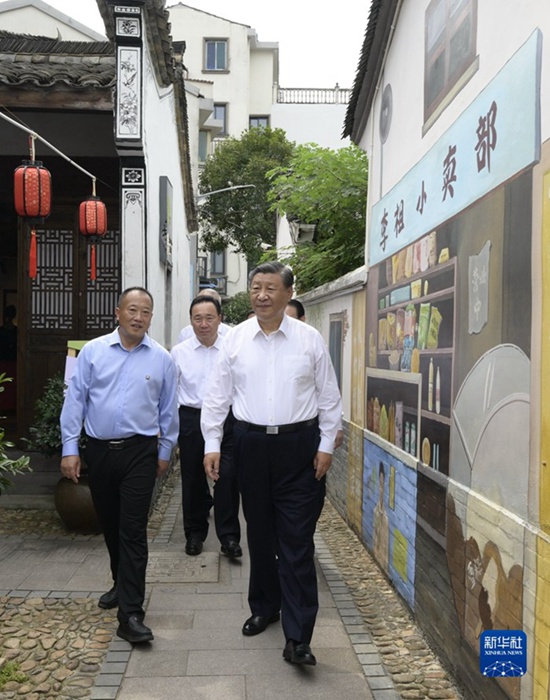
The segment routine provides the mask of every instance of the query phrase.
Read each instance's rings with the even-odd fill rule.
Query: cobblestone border
[[[400,700],[401,696],[396,690],[393,680],[386,670],[374,641],[369,631],[364,624],[362,615],[356,606],[352,595],[347,585],[343,579],[321,534],[317,532],[315,536],[316,557],[326,581],[346,630],[375,700]]]

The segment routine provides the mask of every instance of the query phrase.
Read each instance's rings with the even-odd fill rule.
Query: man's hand
[[[213,452],[211,453],[206,453],[204,456],[203,465],[206,473],[208,477],[214,481],[217,481],[219,478],[220,456],[220,452]]]
[[[320,481],[323,478],[330,468],[332,460],[332,455],[324,452],[318,451],[315,456],[314,460],[315,478]]]
[[[80,477],[81,463],[80,457],[77,455],[69,455],[61,458],[61,472],[63,476],[72,480],[73,482],[78,483],[79,477]]]
[[[343,443],[344,439],[344,431],[340,429],[337,433],[334,443],[334,448],[336,449],[340,447]]]
[[[156,473],[156,477],[159,478],[163,476],[167,471],[169,467],[170,463],[170,461],[168,460],[164,460],[158,459],[158,461]]]

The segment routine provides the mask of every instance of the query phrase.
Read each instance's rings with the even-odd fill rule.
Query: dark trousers
[[[209,503],[204,494],[209,488],[203,464],[204,452],[204,441],[200,427],[200,410],[182,406],[179,410],[180,426],[179,438],[180,456],[180,464],[182,479],[183,525],[186,540],[193,536],[205,541],[208,532]],[[231,412],[225,422],[221,450],[220,477],[214,486],[214,518],[217,537],[223,544],[229,539],[240,541],[239,505],[240,499],[233,459],[233,416]]]
[[[312,463],[320,441],[318,425],[314,425],[293,433],[273,435],[247,430],[236,424],[234,433],[235,441],[234,453],[246,522],[250,561],[249,603],[252,614],[268,617],[281,610],[283,629],[286,639],[310,643],[318,609],[317,580],[314,559],[314,531],[323,506],[326,480],[316,481]]]
[[[118,618],[120,622],[127,622],[130,615],[144,616],[145,579],[148,556],[147,529],[148,516],[155,482],[158,463],[158,439],[154,437],[145,437],[121,449],[112,450],[106,442],[88,438],[84,453],[86,463],[88,468],[90,489],[95,508],[102,526],[105,541],[109,553],[112,577],[118,588],[119,605]]]

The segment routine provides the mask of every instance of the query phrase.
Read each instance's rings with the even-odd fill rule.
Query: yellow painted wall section
[[[550,385],[550,171],[546,171],[543,178],[542,233],[542,316],[543,322],[541,356],[541,386],[547,389]],[[540,488],[540,524],[544,532],[550,535],[550,405],[544,397],[541,403],[541,443],[540,447],[541,463]]]
[[[547,388],[542,390],[541,411],[541,429],[540,448],[541,462],[540,485],[540,524],[543,531],[550,534],[550,408],[545,397],[550,381],[550,324],[548,320],[550,312],[550,170],[543,175],[542,230],[542,312],[543,326],[541,330],[541,387]],[[550,542],[539,536],[537,540],[535,623],[533,669],[533,700],[548,700],[550,696],[549,670],[550,637]]]
[[[365,425],[365,380],[366,362],[365,347],[366,291],[361,291],[353,296],[352,315],[352,351],[351,412],[349,428],[348,447],[347,513],[348,522],[356,532],[361,533],[362,503],[363,448],[363,429]]]
[[[535,610],[535,637],[533,664],[533,700],[546,700],[550,697],[549,668],[550,643],[550,542],[539,536],[537,544],[537,584]]]

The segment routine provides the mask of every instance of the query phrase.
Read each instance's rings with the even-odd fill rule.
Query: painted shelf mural
[[[390,257],[378,269],[378,283],[376,321],[369,336],[369,358],[367,370],[367,429],[436,470],[448,474],[451,413],[453,402],[453,370],[455,345],[457,268],[456,257],[450,257],[448,246],[439,247],[435,231]]]

